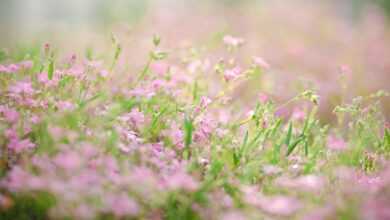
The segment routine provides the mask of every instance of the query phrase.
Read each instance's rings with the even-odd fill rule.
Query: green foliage
[[[184,132],[184,148],[185,146],[184,155],[185,158],[189,158],[191,155],[190,150],[190,146],[192,142],[193,136],[194,127],[193,123],[193,119],[189,118],[189,116],[185,116],[184,121],[184,126],[183,124]]]
[[[13,204],[10,209],[4,210],[0,210],[0,219],[7,220],[24,220],[45,219],[49,219],[48,212],[49,208],[51,208],[55,203],[55,198],[51,195],[47,193],[43,192],[33,194],[13,196]]]

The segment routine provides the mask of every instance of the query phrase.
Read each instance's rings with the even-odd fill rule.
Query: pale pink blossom
[[[68,101],[60,101],[58,102],[57,103],[57,108],[62,111],[71,111],[75,109],[75,108],[74,104]]]
[[[10,149],[17,153],[34,148],[36,145],[29,140],[30,139],[25,139],[21,140],[18,138],[13,138],[9,140],[8,147]]]
[[[166,185],[168,189],[173,190],[177,190],[182,189],[186,190],[193,191],[197,189],[198,185],[197,181],[194,180],[192,176],[189,175],[184,172],[179,170],[172,175],[171,176],[167,176],[166,181]]]
[[[255,65],[263,69],[270,69],[270,67],[269,63],[268,63],[261,57],[256,57],[256,56],[252,58],[254,65]]]
[[[225,82],[226,81],[228,82],[233,80],[237,78],[238,78],[241,73],[242,72],[240,67],[236,66],[238,67],[233,67],[235,68],[225,70],[224,75]]]
[[[337,151],[344,150],[347,148],[347,144],[343,139],[335,137],[336,136],[329,136],[327,139],[327,146],[329,149]]]
[[[105,201],[110,210],[115,216],[119,217],[130,216],[134,216],[138,214],[139,210],[140,209],[138,204],[132,199],[127,196],[126,193],[122,193],[124,194],[116,195],[110,195],[105,198]]]
[[[161,76],[167,73],[169,69],[169,65],[166,62],[162,61],[156,61],[158,62],[153,62],[150,66],[150,67],[152,71],[153,72]]]
[[[269,98],[268,95],[267,95],[264,93],[260,93],[258,96],[260,103],[264,103],[263,104],[267,102],[268,100],[269,102]]]
[[[271,214],[283,216],[288,216],[293,214],[301,208],[301,203],[296,199],[291,197],[283,196],[275,196],[267,197],[263,196],[260,201],[260,207],[265,211]]]
[[[32,83],[28,81],[18,81],[9,87],[9,91],[11,94],[18,95],[25,95],[29,96],[33,95],[35,91],[32,86]]]
[[[292,115],[292,118],[299,121],[303,121],[306,117],[306,113],[300,108],[294,108]]]
[[[9,108],[2,110],[3,114],[3,116],[5,120],[6,121],[10,123],[15,123],[19,120],[20,116],[19,112],[13,109],[7,109]]]
[[[229,35],[225,35],[227,36],[224,36],[223,40],[224,44],[226,44],[228,46],[233,47],[237,47],[243,45],[245,41],[241,38],[234,37]]]

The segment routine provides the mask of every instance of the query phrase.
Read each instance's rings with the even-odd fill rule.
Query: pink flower
[[[87,61],[85,62],[88,67],[91,68],[98,68],[102,65],[102,61],[96,60],[90,60],[92,61]]]
[[[15,85],[10,86],[9,91],[11,94],[26,95],[31,96],[34,92],[34,90],[32,86],[31,82],[25,81],[19,81],[14,84]]]
[[[283,196],[279,196],[265,197],[263,196],[260,201],[260,207],[265,211],[271,214],[284,216],[288,216],[294,214],[301,206],[300,202],[296,199],[289,197]]]
[[[167,176],[166,183],[167,188],[171,190],[175,190],[182,189],[192,191],[196,190],[197,186],[198,188],[198,183],[189,175],[187,174],[183,171],[179,170],[172,175],[171,176]]]
[[[8,73],[8,68],[5,66],[4,65],[0,65],[0,72],[3,72]]]
[[[262,58],[260,57],[256,57],[256,56],[252,58],[254,65],[263,69],[270,69],[270,65]]]
[[[201,118],[200,119],[197,125],[197,129],[194,135],[195,142],[196,141],[203,142],[208,141],[216,126],[214,122],[211,117],[206,116]]]
[[[150,88],[136,87],[138,88],[135,88],[129,91],[129,95],[131,96],[142,97],[152,98],[151,97],[155,96],[156,93],[155,92],[150,90]]]
[[[349,76],[350,74],[351,76],[352,71],[350,67],[347,65],[344,64],[339,67],[340,74]]]
[[[72,152],[64,152],[57,155],[56,156],[54,159],[54,163],[59,167],[65,170],[69,170],[70,171],[78,169],[82,164],[82,157],[81,159],[79,153],[71,151]]]
[[[12,109],[5,109],[1,112],[3,112],[3,115],[6,121],[10,123],[16,123],[19,119],[19,114],[16,110]]]
[[[137,203],[132,199],[128,197],[124,192],[123,194],[119,195],[111,195],[105,198],[105,201],[110,211],[112,211],[115,216],[120,217],[129,216],[133,216],[137,215],[139,211],[139,207]]]
[[[9,73],[14,72],[18,72],[20,68],[17,64],[11,64],[7,66],[8,70]]]
[[[226,82],[236,79],[241,73],[241,68],[237,66],[237,67],[232,68],[234,69],[229,69],[225,70],[224,74],[224,78]]]
[[[164,130],[163,134],[169,137],[171,140],[174,146],[178,149],[182,149],[184,146],[183,139],[184,135],[182,129],[178,126],[176,122],[172,122],[169,130]]]
[[[129,122],[133,127],[138,127],[142,126],[142,125],[145,121],[145,117],[143,113],[137,109],[135,108],[133,108],[130,113],[127,114],[121,117],[121,120]]]
[[[345,150],[347,148],[347,144],[343,139],[335,137],[336,136],[329,136],[327,139],[327,146],[329,149],[338,151],[341,150]]]
[[[62,111],[71,111],[75,108],[74,104],[68,101],[61,101],[57,102],[57,108]]]
[[[8,174],[4,182],[2,182],[2,184],[4,183],[9,189],[14,190],[23,190],[26,182],[30,176],[30,174],[25,171],[20,167],[18,166],[14,166],[10,172]]]
[[[202,96],[200,100],[200,107],[202,108],[206,108],[212,101],[209,97],[205,96]]]
[[[228,212],[223,214],[220,220],[245,220],[247,219],[245,215],[240,212],[236,211],[228,211]]]
[[[292,115],[292,118],[296,120],[303,121],[305,119],[306,115],[306,113],[300,108],[294,108]]]
[[[67,74],[71,76],[77,77],[81,77],[83,75],[84,71],[84,67],[80,65],[77,65],[73,66],[69,69],[67,70]]]
[[[47,86],[52,87],[57,86],[59,81],[57,73],[56,75],[55,73],[53,77],[50,81],[48,78],[47,72],[43,72],[38,75],[38,81],[41,83],[46,85]]]
[[[241,46],[244,42],[245,41],[241,38],[238,38],[230,36],[231,35],[227,35],[225,36],[224,36],[223,40],[224,44],[226,44],[228,46],[232,47],[236,47]]]
[[[39,116],[35,115],[32,115],[30,119],[30,122],[34,124],[38,124],[41,120]]]
[[[279,186],[289,188],[289,189],[302,191],[315,192],[320,190],[324,188],[325,183],[323,178],[319,176],[313,175],[307,175],[305,176],[301,176],[297,178],[293,179],[288,178],[286,177],[282,177],[278,178],[275,180],[275,184]]]
[[[109,76],[109,72],[108,71],[104,69],[105,70],[101,70],[99,73],[100,76],[104,78],[107,78]]]
[[[196,114],[207,108],[207,107],[211,102],[212,104],[212,100],[206,96],[202,96],[200,100],[200,102],[198,106],[196,107],[194,111]]]
[[[4,133],[5,137],[7,137],[9,139],[16,139],[18,136],[15,126],[14,126],[11,128],[6,129]]]
[[[152,71],[153,72],[158,74],[159,75],[163,75],[168,72],[169,68],[169,66],[166,62],[162,61],[158,61],[153,63],[152,63],[150,67]]]
[[[267,102],[269,99],[268,95],[267,95],[264,93],[260,93],[258,97],[261,104],[262,102],[263,104]]]
[[[27,60],[20,62],[19,65],[21,67],[24,69],[28,69],[32,68],[33,64],[33,62],[29,60]]]
[[[12,150],[17,153],[19,153],[25,150],[31,149],[35,147],[35,144],[30,141],[29,139],[25,139],[21,140],[17,138],[11,138],[8,144],[8,148]]]
[[[278,166],[272,165],[265,165],[264,164],[263,169],[264,174],[272,176],[272,175],[276,175],[281,173],[284,170]]]

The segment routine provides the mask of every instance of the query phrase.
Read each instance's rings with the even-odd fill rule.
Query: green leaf
[[[152,51],[150,55],[153,60],[160,60],[165,59],[168,55],[168,53],[167,52],[159,51],[154,51],[153,53]]]
[[[282,120],[281,119],[277,119],[277,120],[271,132],[271,137],[274,137],[276,133],[276,132],[279,128],[281,124]]]
[[[289,156],[300,142],[306,138],[303,136],[299,136],[298,139],[297,139],[288,146],[288,150],[287,151],[286,156]]]
[[[291,140],[292,134],[292,122],[290,122],[289,125],[287,135],[285,141],[285,143],[288,147],[289,145]]]
[[[305,157],[306,156],[308,156],[308,141],[306,140],[304,144]]]
[[[156,35],[153,35],[153,43],[156,48],[160,43],[161,39],[160,36]]]
[[[221,161],[217,160],[213,160],[212,164],[211,162],[210,174],[215,178],[216,178],[218,174],[219,174],[222,169],[224,165]]]
[[[383,140],[383,145],[385,149],[390,150],[390,133],[389,129],[385,129]]]
[[[2,49],[0,49],[0,62],[6,59],[7,57],[7,56],[6,52]]]
[[[249,136],[248,131],[246,131],[244,137],[243,142],[240,148],[242,150],[244,150],[245,146],[246,147],[248,140],[248,134]]]
[[[190,146],[192,142],[194,126],[193,125],[193,120],[186,116],[184,120],[184,137],[185,153],[186,155],[184,156],[189,157],[190,155],[189,146]]]
[[[48,78],[50,81],[53,77],[54,69],[54,60],[51,58],[49,61],[48,70],[48,74],[47,72],[48,76]]]
[[[105,94],[103,92],[99,92],[101,93],[98,93],[86,100],[81,101],[79,104],[79,108],[81,108],[85,107],[85,105],[99,98]]]
[[[193,89],[192,94],[194,103],[195,102],[198,100],[198,90],[199,90],[198,86],[198,82],[195,80]]]

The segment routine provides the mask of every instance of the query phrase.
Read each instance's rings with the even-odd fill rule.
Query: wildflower
[[[294,108],[292,115],[292,118],[299,121],[303,121],[305,119],[306,115],[306,113],[300,108]]]
[[[21,168],[20,166],[16,165],[9,172],[7,176],[3,181],[2,179],[2,184],[3,184],[9,188],[9,189],[14,191],[23,189],[25,186],[26,181],[29,179],[30,175],[30,174]]]
[[[15,126],[12,127],[7,129],[6,129],[4,133],[5,137],[7,137],[9,139],[16,139],[18,136]]]
[[[226,81],[228,82],[233,80],[237,78],[238,78],[241,73],[241,68],[237,66],[238,67],[233,67],[235,68],[225,70],[224,75],[225,82]]]
[[[254,65],[260,68],[265,69],[270,69],[270,66],[263,58],[259,57],[255,57],[257,56],[253,57],[252,58]]]
[[[238,38],[230,36],[231,35],[227,35],[225,36],[224,36],[223,40],[224,44],[230,47],[237,47],[241,46],[244,42],[245,41],[241,38]]]
[[[282,168],[278,167],[279,166],[269,165],[265,165],[264,164],[263,169],[264,174],[272,176],[272,175],[276,175],[281,173],[283,171]]]
[[[110,195],[105,198],[105,201],[110,210],[115,216],[119,217],[130,216],[134,216],[138,214],[139,210],[139,206],[134,200],[130,198],[124,193],[123,194],[117,195]]]
[[[291,197],[283,196],[276,196],[268,197],[262,196],[260,204],[260,207],[265,211],[271,214],[284,216],[288,216],[294,214],[301,206],[299,201],[298,200]]]
[[[306,176],[301,176],[294,179],[292,179],[285,177],[280,177],[275,180],[275,184],[279,186],[295,190],[314,192],[321,190],[324,186],[325,185],[324,180],[322,177],[314,175],[304,175]]]
[[[162,61],[156,61],[158,62],[153,62],[150,67],[152,71],[153,72],[161,76],[162,76],[167,73],[169,69],[169,65],[166,62]]]
[[[70,171],[78,169],[82,164],[82,158],[80,158],[80,155],[76,152],[70,151],[68,152],[63,152],[56,155],[54,159],[54,163],[59,167],[65,170],[69,170]]]
[[[210,116],[206,116],[204,117],[203,117],[199,120],[196,132],[195,131],[194,137],[195,141],[203,142],[204,141],[208,141],[211,136],[212,133],[216,126],[213,120]]]
[[[15,64],[11,64],[7,66],[8,72],[9,73],[13,73],[18,72],[20,68],[19,65]]]
[[[200,102],[200,107],[204,109],[205,108],[212,102],[212,100],[206,96],[202,96]]]
[[[133,108],[130,113],[127,114],[121,117],[121,120],[129,122],[131,126],[136,127],[140,127],[145,121],[145,117],[143,113],[137,109],[135,108]]]
[[[20,116],[18,111],[17,111],[13,109],[9,109],[7,108],[2,111],[4,117],[7,122],[12,123],[16,123],[19,119]]]
[[[100,67],[101,67],[102,63],[101,61],[97,60],[92,60],[90,61],[86,61],[86,65],[90,68],[92,68],[96,69]]]
[[[34,94],[35,91],[34,90],[32,86],[31,82],[25,81],[19,81],[9,87],[9,91],[13,96],[22,95],[30,96]]]
[[[38,124],[41,120],[41,118],[40,117],[36,115],[32,115],[30,118],[30,122],[34,124]]]
[[[104,69],[105,70],[101,70],[99,73],[100,76],[104,78],[107,78],[109,74],[109,72],[108,71]]]
[[[10,149],[17,153],[19,153],[26,150],[34,148],[36,145],[29,140],[30,139],[25,139],[21,140],[18,138],[13,138],[9,140],[8,147]]]
[[[236,211],[230,211],[228,212],[223,214],[220,220],[245,220],[247,219],[246,216],[241,213],[242,212]]]
[[[182,130],[177,124],[176,122],[172,122],[169,130],[166,130],[162,133],[168,136],[171,140],[174,146],[176,146],[177,149],[182,149],[184,148],[183,137],[184,139],[184,134]]]
[[[336,136],[329,136],[327,139],[327,146],[329,149],[338,151],[341,150],[345,150],[347,148],[347,144],[343,139],[335,137]]]
[[[202,110],[206,109],[209,104],[212,103],[212,100],[206,96],[202,96],[200,100],[200,102],[198,106],[196,107],[194,111],[196,114],[201,112]]]
[[[85,71],[83,66],[79,65],[75,65],[73,66],[69,69],[67,70],[66,74],[70,76],[79,77],[81,77],[83,75],[84,71]]]
[[[33,62],[29,60],[26,60],[21,62],[20,61],[19,65],[21,68],[26,69],[31,69],[33,65]]]
[[[52,79],[50,80],[48,77],[48,76],[47,72],[43,72],[39,74],[38,75],[38,82],[39,82],[49,87],[53,87],[57,86],[59,82],[59,78],[58,74],[54,74]]]
[[[198,183],[189,175],[187,174],[183,171],[179,170],[172,175],[171,176],[167,176],[166,183],[168,189],[173,190],[177,190],[182,189],[192,191],[196,190],[197,186],[198,188]]]
[[[352,72],[351,68],[347,65],[343,64],[345,65],[341,65],[339,68],[340,74],[343,75],[350,75]]]
[[[260,93],[258,96],[260,103],[264,103],[263,104],[267,102],[269,99],[268,95],[267,95],[264,93]]]
[[[75,110],[75,108],[74,104],[68,101],[61,101],[57,102],[57,108],[62,111],[72,111],[74,108]]]

